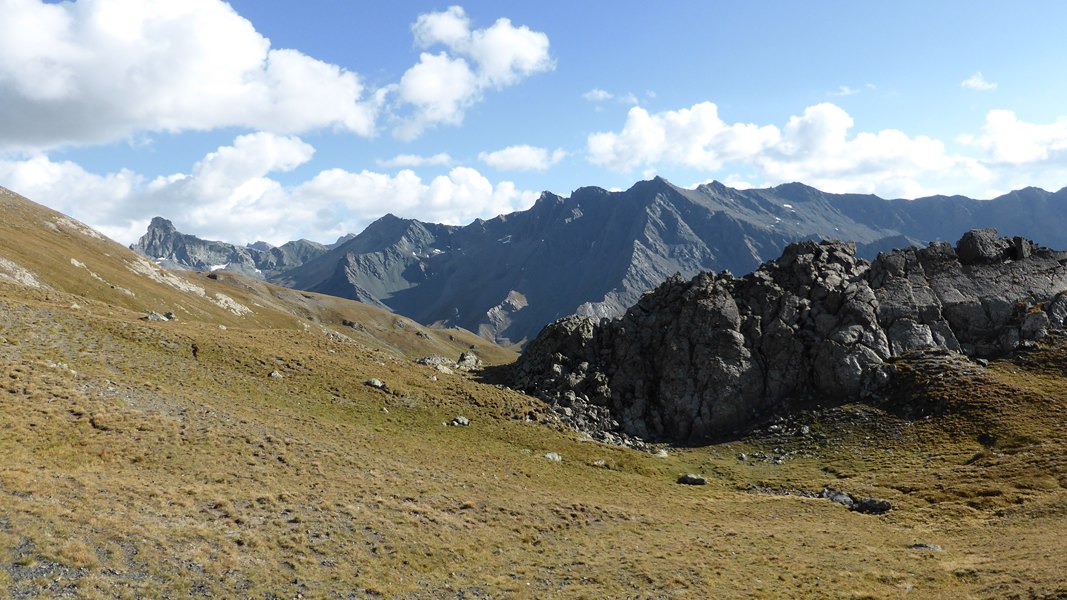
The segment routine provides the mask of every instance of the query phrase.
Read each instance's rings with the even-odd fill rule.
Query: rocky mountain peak
[[[160,216],[156,216],[151,219],[148,229],[150,231],[154,230],[168,232],[176,232],[176,228],[171,221]]]

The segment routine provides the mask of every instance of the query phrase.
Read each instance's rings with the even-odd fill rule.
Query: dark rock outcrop
[[[571,425],[604,438],[618,431],[645,439],[691,443],[726,434],[772,412],[808,401],[830,402],[867,397],[880,391],[891,374],[887,359],[912,351],[937,348],[978,356],[996,355],[1030,343],[1063,325],[1067,310],[1067,252],[1056,252],[1022,239],[999,238],[994,229],[968,232],[955,247],[942,242],[884,253],[871,263],[856,257],[855,244],[831,241],[788,245],[781,257],[738,279],[727,274],[702,273],[687,281],[677,275],[640,299],[623,317],[614,320],[575,316],[550,324],[529,345],[511,371],[512,385],[536,394],[553,404]]]

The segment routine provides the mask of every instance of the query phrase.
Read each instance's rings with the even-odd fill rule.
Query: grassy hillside
[[[807,412],[734,441],[701,448],[669,449],[665,457],[599,445],[555,425],[542,414],[537,401],[462,373],[447,374],[410,360],[432,351],[452,357],[479,340],[467,332],[434,330],[358,304],[285,290],[228,275],[160,275],[162,282],[127,268],[132,255],[71,225],[46,226],[57,215],[10,196],[0,199],[0,257],[24,270],[2,267],[0,285],[0,596],[114,598],[175,597],[325,598],[632,597],[1050,598],[1067,596],[1063,539],[1067,531],[1067,348],[1061,341],[1014,361],[952,365],[925,358],[902,362],[896,398],[884,406],[851,405]],[[891,501],[895,509],[882,516],[863,515],[813,495],[826,487]],[[514,354],[482,345],[476,351],[490,361],[507,362]],[[677,477],[689,472],[707,475],[706,486],[679,486]],[[146,310],[175,311],[176,321],[144,322]],[[238,316],[215,296],[220,293],[252,311]],[[203,294],[166,283],[168,276],[202,288]],[[470,418],[470,427],[447,425],[458,414]],[[371,377],[385,382],[385,390],[365,385]]]

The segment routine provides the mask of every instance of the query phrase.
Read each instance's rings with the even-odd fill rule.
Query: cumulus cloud
[[[0,105],[0,146],[10,149],[45,148],[62,144],[106,142],[142,131],[206,130],[223,127],[240,127],[290,133],[333,127],[364,136],[372,135],[381,97],[367,94],[358,75],[291,49],[276,49],[247,21],[222,0],[161,0],[157,1],[99,0],[50,4],[37,0],[0,0]]]
[[[405,72],[399,84],[393,89],[401,105],[409,109],[393,132],[400,139],[413,139],[427,128],[440,124],[460,124],[470,106],[479,101],[487,90],[511,86],[536,73],[552,70],[556,65],[549,52],[549,38],[543,33],[534,31],[525,26],[515,26],[508,18],[501,18],[485,29],[472,29],[470,20],[461,6],[453,6],[444,11],[420,15],[412,27],[416,46],[423,49],[418,63]],[[439,47],[444,48],[436,53],[427,51]]]
[[[548,149],[526,145],[516,145],[492,152],[481,152],[478,157],[480,161],[498,170],[546,171],[566,157],[566,152],[559,148],[549,153]]]
[[[912,197],[930,192],[930,182],[945,177],[989,179],[988,168],[978,160],[949,153],[941,141],[925,136],[911,136],[894,129],[850,134],[855,122],[846,111],[829,102],[808,107],[801,115],[791,117],[783,127],[745,123],[726,123],[720,118],[715,104],[705,101],[690,108],[652,114],[640,107],[631,108],[621,131],[590,134],[587,141],[588,158],[592,163],[623,172],[673,165],[714,173],[726,165],[753,169],[768,183],[802,181],[828,191],[880,193],[884,195]]]
[[[389,168],[404,167],[408,168],[412,167],[433,166],[446,166],[452,163],[452,157],[446,153],[439,153],[429,156],[425,156],[410,154],[402,154],[387,160],[381,160],[375,161],[379,166]]]
[[[1051,123],[1045,124],[1030,123],[1020,120],[1014,112],[1009,110],[993,110],[988,112],[981,136],[965,136],[959,141],[985,149],[993,161],[1016,165],[1064,158],[1067,152],[1067,117],[1060,117]]]
[[[494,184],[473,168],[454,168],[447,174],[425,181],[407,168],[394,175],[365,171],[356,173],[338,169],[325,170],[303,182],[288,187],[270,176],[308,163],[315,149],[297,137],[260,132],[237,137],[232,144],[218,148],[193,165],[189,172],[149,179],[128,171],[102,175],[92,173],[71,162],[54,162],[42,154],[21,160],[0,160],[0,184],[90,224],[120,242],[129,243],[142,235],[150,218],[159,214],[173,220],[180,229],[208,238],[244,243],[262,239],[276,244],[303,237],[328,241],[346,233],[360,231],[368,222],[388,212],[403,216],[456,224],[529,207],[538,195],[517,189],[511,181]]]
[[[968,89],[980,91],[995,91],[998,87],[997,83],[988,81],[980,71],[974,74],[960,83],[961,87]]]
[[[642,107],[630,108],[623,128],[619,133],[610,132],[594,133],[588,137],[587,148],[590,162],[615,170],[627,171],[639,166],[663,162],[679,164],[714,171],[725,161],[743,158],[757,153],[778,139],[780,133],[776,127],[741,123],[727,124],[719,118],[717,105],[710,102],[703,102],[686,109],[651,114]]]
[[[395,133],[410,140],[432,125],[461,123],[466,111],[489,91],[514,85],[531,75],[554,68],[547,35],[501,18],[488,27],[475,30],[461,7],[420,15],[412,27],[416,46],[424,51],[398,81],[370,90],[356,73],[292,49],[276,48],[224,0],[84,0],[77,2],[48,3],[43,0],[0,0],[0,151],[34,152],[63,145],[104,143],[149,132],[176,132],[234,127],[291,135],[328,128],[372,138],[385,114],[398,122]]]

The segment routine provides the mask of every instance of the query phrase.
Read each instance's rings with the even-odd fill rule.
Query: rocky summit
[[[204,240],[192,235],[179,232],[170,220],[155,216],[151,221],[145,235],[129,248],[170,268],[210,271],[224,270],[239,273],[249,276],[268,279],[327,252],[330,247],[307,240],[292,241],[276,247],[264,242],[241,246],[219,241]]]
[[[856,244],[833,241],[794,243],[781,256],[742,278],[704,272],[687,281],[676,275],[643,297],[619,319],[572,316],[547,326],[529,345],[510,373],[511,384],[548,400],[568,424],[610,440],[620,433],[647,439],[691,444],[719,436],[796,405],[834,402],[876,396],[893,376],[892,358],[914,352],[938,349],[978,358],[1011,352],[1062,328],[1067,314],[1067,252],[1054,251],[1019,237],[1002,239],[993,228],[967,232],[954,247],[945,242],[890,251],[869,262],[856,257]]]

